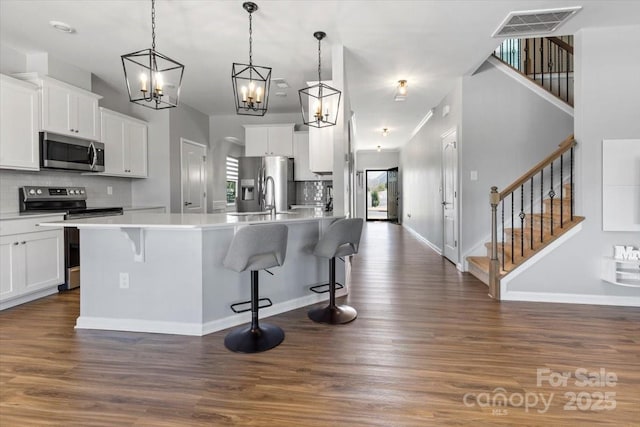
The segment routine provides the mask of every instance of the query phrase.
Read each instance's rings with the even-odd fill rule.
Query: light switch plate
[[[477,181],[478,179],[478,171],[473,170],[471,171],[470,172],[470,180],[473,181]]]

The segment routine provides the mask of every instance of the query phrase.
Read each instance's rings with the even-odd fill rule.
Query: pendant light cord
[[[152,20],[152,50],[155,51],[155,0],[152,0],[152,12],[151,16]]]
[[[252,14],[250,11],[249,16],[249,64],[251,67],[252,63]]]
[[[318,42],[318,82],[320,85],[321,81],[321,39],[319,39]]]

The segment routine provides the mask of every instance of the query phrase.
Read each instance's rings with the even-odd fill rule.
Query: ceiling
[[[529,10],[581,5],[583,9],[559,30],[557,34],[571,34],[584,27],[640,24],[640,1],[548,0],[486,1],[479,0],[413,1],[300,0],[296,1],[256,0],[259,7],[253,18],[253,64],[273,67],[272,78],[285,78],[290,85],[284,97],[270,96],[268,113],[299,112],[297,90],[305,86],[307,80],[317,80],[317,43],[312,34],[319,29],[328,33],[323,45],[323,80],[331,75],[331,47],[336,44],[344,45],[348,90],[357,125],[356,149],[397,149],[407,142],[419,122],[453,87],[457,78],[472,73],[502,40],[490,36],[510,11]],[[0,42],[24,53],[47,52],[58,59],[91,72],[112,86],[125,89],[120,55],[151,47],[150,0],[0,0]],[[186,65],[180,101],[209,115],[234,114],[232,86],[230,79],[232,62],[248,62],[248,15],[242,7],[242,1],[202,0],[157,0],[156,5],[156,50]],[[408,79],[408,99],[404,102],[393,102],[398,79]],[[51,20],[63,21],[76,29],[74,34],[66,34],[55,30],[47,23]],[[381,137],[383,127],[390,128],[389,136]]]

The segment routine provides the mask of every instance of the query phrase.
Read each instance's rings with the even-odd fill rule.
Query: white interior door
[[[443,176],[443,189],[442,194],[444,242],[444,256],[457,265],[459,259],[458,242],[458,205],[457,172],[458,163],[457,148],[457,134],[455,130],[443,135],[442,144]]]
[[[198,143],[181,138],[181,166],[182,196],[181,201],[182,213],[206,213],[206,146]]]

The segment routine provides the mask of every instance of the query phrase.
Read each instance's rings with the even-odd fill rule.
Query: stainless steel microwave
[[[46,132],[40,132],[40,164],[41,168],[75,170],[82,171],[101,172],[105,170],[104,165],[104,144],[100,142],[84,140]]]

